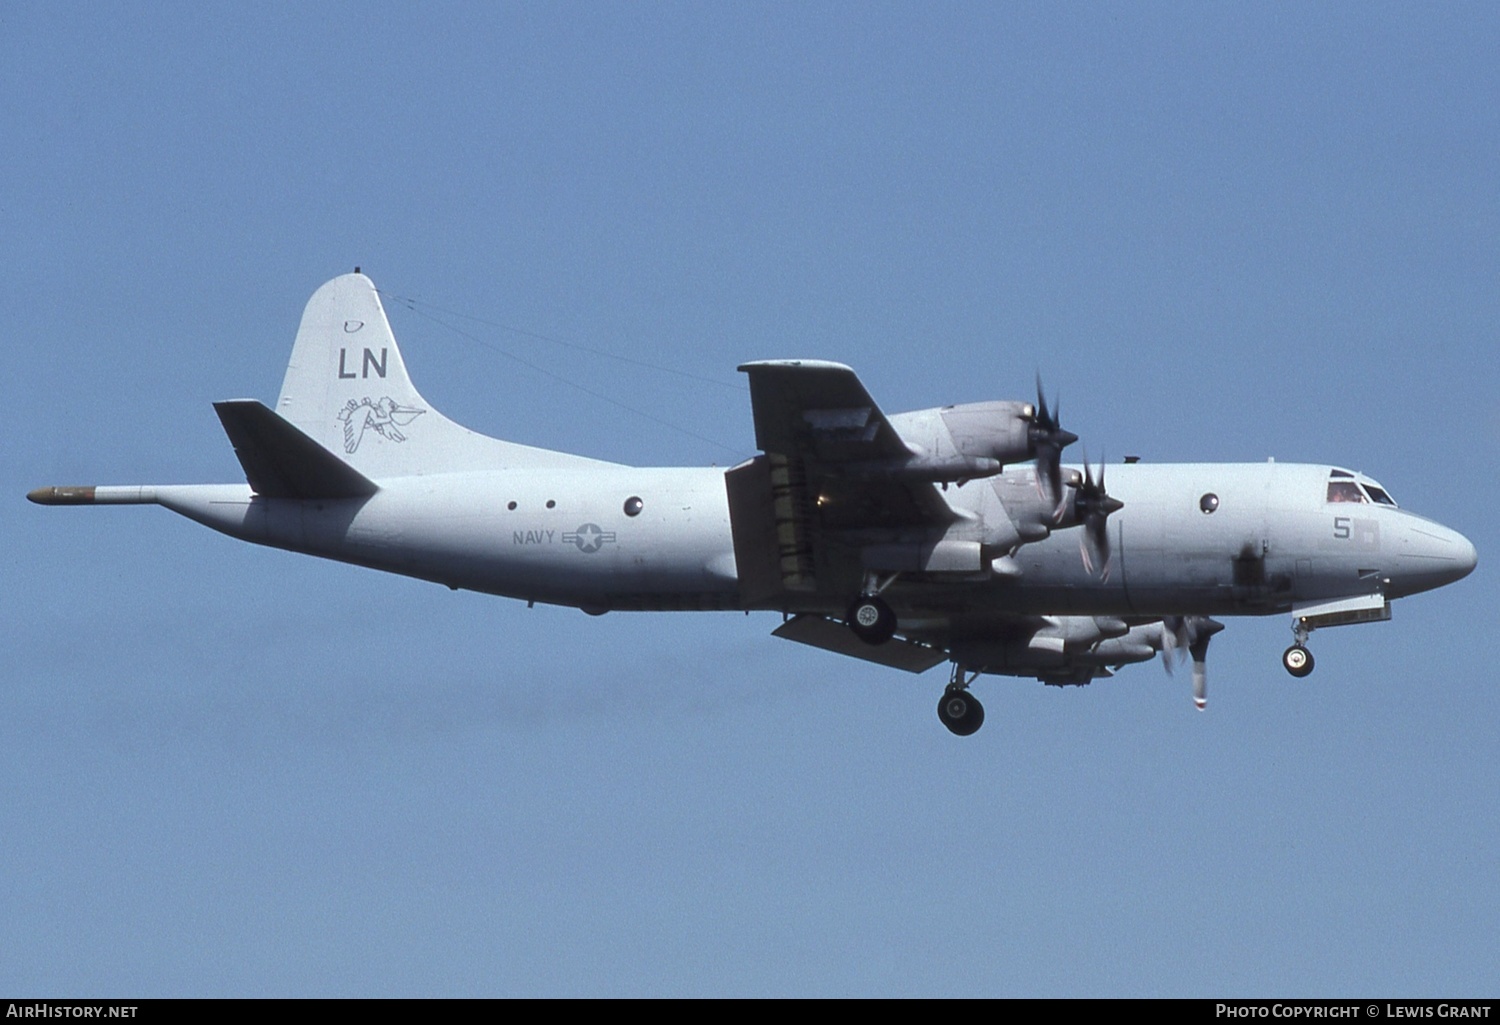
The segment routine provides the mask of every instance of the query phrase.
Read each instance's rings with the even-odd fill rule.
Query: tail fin
[[[470,470],[559,467],[597,464],[597,460],[505,442],[472,432],[433,410],[413,386],[372,280],[357,272],[334,278],[316,291],[305,308],[277,404],[277,413],[370,479]]]

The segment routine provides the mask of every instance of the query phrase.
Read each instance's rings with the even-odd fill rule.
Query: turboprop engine
[[[1030,435],[1034,408],[1028,402],[990,401],[907,412],[890,416],[889,420],[913,455],[899,462],[884,462],[849,469],[942,483],[957,482],[994,476],[1005,466],[1035,458],[1035,446]]]
[[[889,416],[890,423],[911,450],[913,456],[896,466],[887,465],[883,471],[939,483],[977,479],[995,475],[1007,465],[1035,459],[1040,476],[1054,502],[1063,501],[1060,464],[1062,450],[1077,440],[1076,435],[1061,428],[1055,406],[1049,409],[1038,377],[1038,402],[991,401],[954,405]]]

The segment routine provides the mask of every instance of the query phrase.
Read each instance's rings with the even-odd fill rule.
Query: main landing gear
[[[1301,618],[1293,620],[1294,644],[1286,649],[1282,656],[1282,663],[1287,672],[1297,678],[1304,678],[1313,671],[1315,663],[1313,656],[1306,644],[1310,630]]]
[[[864,642],[871,645],[884,644],[893,637],[897,625],[896,616],[887,603],[877,595],[863,594],[851,604],[846,617],[850,629]]]
[[[897,617],[890,607],[879,595],[896,580],[898,574],[890,574],[883,578],[872,572],[867,572],[861,593],[850,606],[846,614],[846,622],[855,635],[867,644],[876,645],[884,644],[894,636],[897,628]]]
[[[976,732],[984,723],[984,708],[966,687],[980,674],[967,674],[964,669],[955,663],[953,668],[951,681],[938,704],[938,717],[945,727],[957,736],[969,736]]]

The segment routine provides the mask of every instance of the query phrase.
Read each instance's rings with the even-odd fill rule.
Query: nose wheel
[[[1283,666],[1289,674],[1297,678],[1304,678],[1313,671],[1315,663],[1312,653],[1303,645],[1299,643],[1291,646],[1284,651],[1282,658]]]
[[[1313,670],[1315,662],[1312,654],[1305,644],[1311,631],[1305,620],[1299,617],[1293,620],[1292,628],[1294,636],[1294,644],[1285,650],[1282,657],[1283,666],[1290,675],[1297,678],[1307,677]]]

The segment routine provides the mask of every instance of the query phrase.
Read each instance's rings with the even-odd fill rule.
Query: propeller
[[[1169,674],[1173,671],[1174,662],[1190,657],[1192,661],[1192,679],[1194,703],[1201,712],[1206,706],[1206,653],[1211,637],[1225,628],[1223,624],[1204,616],[1171,616],[1162,620],[1163,664]]]
[[[1060,517],[1063,506],[1061,455],[1063,449],[1078,440],[1077,435],[1060,428],[1059,416],[1060,402],[1054,404],[1056,408],[1049,410],[1044,394],[1039,372],[1037,378],[1037,403],[1027,434],[1036,460],[1039,487],[1056,508],[1055,518]]]
[[[1110,550],[1107,522],[1108,516],[1123,507],[1123,502],[1107,494],[1104,481],[1105,465],[1102,456],[1097,481],[1084,453],[1084,479],[1076,485],[1075,510],[1079,522],[1084,527],[1080,545],[1084,566],[1089,573],[1099,575],[1102,580],[1108,581],[1111,566],[1112,554]]]

